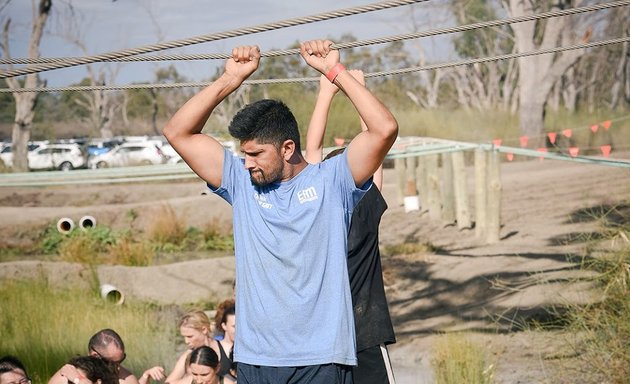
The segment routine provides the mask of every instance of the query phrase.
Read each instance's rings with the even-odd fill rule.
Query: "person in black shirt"
[[[357,348],[358,366],[353,367],[353,381],[358,384],[395,384],[394,377],[386,345],[396,343],[395,335],[385,294],[380,256],[378,230],[381,218],[388,206],[380,192],[382,187],[383,173],[382,164],[373,176],[374,186],[369,190],[354,209],[348,237],[348,269],[353,306]],[[321,161],[323,150],[323,141],[329,109],[338,87],[323,76],[320,79],[320,91],[307,133],[306,152],[306,160],[310,163],[317,163]],[[350,70],[351,74],[364,85],[363,71]],[[340,148],[327,155],[325,160],[341,153],[346,148]],[[366,129],[361,120],[361,128]]]

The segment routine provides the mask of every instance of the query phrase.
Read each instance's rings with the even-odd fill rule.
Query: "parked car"
[[[0,152],[0,159],[6,167],[12,167],[12,144],[6,144]],[[27,151],[30,152],[40,147],[44,142],[29,142],[27,146]]]
[[[162,151],[167,158],[167,163],[172,164],[181,163],[184,161],[181,157],[174,149],[171,145],[172,144],[164,144],[161,148]]]
[[[132,142],[124,143],[103,154],[92,157],[87,161],[90,168],[100,168],[117,167],[139,165],[163,164],[167,161],[167,157],[163,153],[161,149],[153,143],[145,141]]]
[[[88,143],[86,147],[87,156],[90,157],[103,154],[109,152],[109,151],[122,143],[122,141],[114,140],[103,140],[99,141],[93,141]]]
[[[74,143],[72,144],[45,144],[27,153],[30,170],[51,170],[56,169],[66,171],[78,168],[84,168],[86,165],[86,154],[79,144]]]

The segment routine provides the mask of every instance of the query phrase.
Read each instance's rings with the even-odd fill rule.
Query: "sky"
[[[155,44],[161,42],[184,39],[323,13],[351,7],[374,4],[379,1],[353,0],[225,0],[53,0],[53,11],[40,46],[42,57],[85,56],[84,52],[61,35],[71,26],[68,4],[72,4],[75,24],[74,33],[87,48],[87,55],[95,55]],[[324,38],[339,39],[344,33],[352,33],[357,40],[379,38],[449,26],[449,21],[443,8],[444,0],[434,0],[425,2],[303,25],[188,46],[175,50],[163,50],[152,54],[191,53],[227,53],[236,45],[259,45],[262,51],[288,48],[297,41]],[[0,21],[4,25],[6,18],[11,18],[10,53],[13,58],[27,57],[26,49],[30,35],[32,7],[29,0],[9,0],[8,5],[0,9]],[[151,82],[156,69],[172,63],[127,63],[106,63],[109,84],[128,84],[134,82]],[[176,62],[176,67],[180,74],[192,81],[201,81],[211,77],[217,65],[222,65],[221,60]],[[88,74],[84,65],[70,68],[58,69],[41,73],[49,86],[68,86],[79,81]],[[429,60],[447,59],[450,45],[447,37],[415,40],[413,44],[421,44]],[[0,6],[7,1],[0,0]]]

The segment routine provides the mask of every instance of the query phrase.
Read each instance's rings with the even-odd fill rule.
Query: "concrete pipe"
[[[59,219],[56,226],[58,231],[59,232],[63,234],[69,234],[73,230],[75,225],[73,220],[69,218],[65,217],[60,219]]]
[[[83,230],[89,229],[95,227],[96,225],[96,219],[92,216],[87,215],[82,217],[79,222],[79,227]]]
[[[120,305],[124,303],[125,298],[124,294],[120,291],[114,286],[109,284],[104,284],[100,286],[101,297],[108,302],[113,304]]]

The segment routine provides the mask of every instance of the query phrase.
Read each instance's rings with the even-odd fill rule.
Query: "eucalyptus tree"
[[[12,130],[13,171],[28,171],[27,145],[30,139],[36,104],[39,92],[13,92],[15,103],[15,115]],[[52,0],[41,0],[32,2],[33,9],[31,22],[32,26],[28,47],[28,58],[40,58],[40,45],[46,23],[52,10]],[[37,73],[26,74],[23,80],[13,77],[6,78],[6,82],[10,89],[15,90],[22,88],[36,88],[44,85]],[[11,18],[7,18],[3,23],[1,46],[2,50],[2,58],[11,58],[9,41]]]

